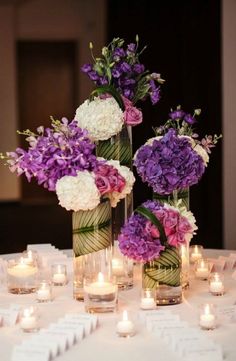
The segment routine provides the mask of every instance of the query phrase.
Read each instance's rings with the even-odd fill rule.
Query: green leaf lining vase
[[[78,300],[83,300],[83,285],[85,272],[91,272],[92,267],[97,263],[99,258],[106,258],[108,249],[110,249],[112,241],[111,228],[111,211],[110,200],[104,199],[95,209],[84,211],[81,210],[73,213],[72,217],[73,239],[74,269],[74,298]]]
[[[153,199],[158,201],[163,204],[166,203],[170,205],[175,206],[177,202],[181,200],[181,205],[186,207],[187,210],[189,210],[190,204],[190,197],[189,186],[188,188],[176,190],[171,193],[172,194],[166,195],[161,195],[157,193],[153,193]],[[183,288],[185,289],[189,287],[189,271],[190,267],[189,260],[189,244],[185,245],[187,246],[181,246],[180,252],[181,256],[182,264],[181,283]]]
[[[116,135],[107,140],[97,142],[96,149],[96,153],[97,157],[102,157],[108,160],[119,160],[120,164],[128,167],[132,170],[132,128],[129,126],[124,126],[119,134]],[[117,239],[121,228],[127,219],[132,214],[133,210],[133,194],[132,192],[119,202],[116,207],[112,209],[112,234],[113,244]]]
[[[156,289],[156,301],[158,305],[168,305],[182,303],[181,269],[181,259],[178,248],[170,247],[165,249],[161,254],[159,258],[149,262],[147,262],[143,265],[142,278],[142,287],[146,289]]]

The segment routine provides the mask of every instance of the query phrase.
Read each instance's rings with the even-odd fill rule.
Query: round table
[[[140,361],[156,359],[160,361],[178,360],[177,356],[170,349],[163,341],[154,334],[148,332],[138,317],[140,311],[139,307],[140,297],[141,275],[140,267],[138,264],[135,268],[134,279],[135,283],[132,289],[125,291],[120,291],[118,298],[119,300],[117,313],[105,314],[99,314],[99,326],[97,330],[63,354],[58,357],[58,361],[86,360],[87,361],[127,361],[131,360]],[[226,292],[224,296],[214,297],[208,291],[208,285],[206,281],[196,280],[191,271],[190,288],[184,292],[184,298],[182,303],[178,305],[166,306],[161,307],[167,308],[180,316],[181,320],[186,321],[193,327],[199,328],[198,321],[199,305],[206,302],[210,302],[215,304],[219,307],[234,305],[236,300],[236,281],[232,277],[232,271],[225,271],[225,284]],[[40,327],[46,327],[51,323],[55,322],[69,312],[84,312],[84,306],[82,302],[75,301],[72,297],[72,283],[71,276],[68,285],[61,287],[54,287],[54,293],[55,297],[53,302],[38,305],[41,316],[40,323]],[[236,344],[235,340],[236,326],[236,322],[231,322],[221,321],[218,327],[213,331],[201,331],[214,341],[222,346],[224,356],[226,361],[236,361]],[[13,347],[32,335],[24,333],[19,329],[19,324],[12,327],[0,327],[1,361],[10,361]],[[130,317],[135,322],[136,330],[136,335],[128,339],[119,338],[116,334],[116,324],[121,318],[121,314],[124,309],[128,310]],[[36,303],[35,294],[25,295],[15,295],[7,293],[6,286],[2,285],[0,292],[0,307],[8,307],[12,303],[20,305],[31,304]],[[219,250],[205,250],[205,256],[210,257],[226,256],[233,251]],[[0,257],[10,258],[10,255],[5,256]]]

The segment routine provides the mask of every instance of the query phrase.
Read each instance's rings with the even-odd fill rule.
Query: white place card
[[[181,321],[175,320],[177,321],[166,321],[162,320],[164,321],[154,321],[154,324],[153,322],[151,332],[160,336],[161,337],[162,337],[167,334],[165,333],[176,331],[174,332],[178,332],[188,327],[188,326],[187,322]]]
[[[74,313],[76,314],[67,314],[66,313],[65,318],[72,318],[78,320],[86,320],[90,322],[91,322],[92,326],[92,330],[95,330],[98,326],[98,317],[97,315],[87,314],[78,314]]]
[[[195,341],[203,339],[203,336],[199,329],[193,329],[189,327],[188,327],[181,330],[180,329],[178,333],[175,332],[175,330],[168,330],[167,332],[163,332],[163,337],[164,341],[170,345],[170,346],[174,351],[177,350],[180,341],[181,342],[183,340],[190,340]]]
[[[206,349],[208,350],[210,347],[210,349],[214,348],[214,344],[213,341],[212,341],[207,338],[202,336],[202,338],[200,337],[197,339],[191,339],[186,337],[185,339],[179,340],[179,342],[176,348],[177,353],[182,357],[188,354],[189,350],[197,350],[202,351]]]
[[[236,320],[236,305],[231,305],[233,306],[218,306],[218,313],[220,318],[227,322],[235,322]]]
[[[82,341],[83,337],[85,336],[85,332],[84,325],[83,325],[75,320],[70,320],[62,319],[58,321],[58,324],[62,326],[63,327],[69,327],[73,330],[75,334],[76,342],[78,342]]]
[[[85,336],[86,336],[90,335],[93,330],[93,323],[91,319],[90,318],[86,319],[87,318],[81,318],[80,315],[74,315],[73,317],[69,314],[65,316],[65,319],[72,319],[77,321],[79,325],[80,324],[83,325],[85,330]]]
[[[63,334],[58,331],[55,330],[41,329],[39,332],[44,335],[48,340],[50,339],[53,341],[57,342],[58,348],[59,346],[60,353],[61,353],[65,352],[68,347],[68,344],[67,335]]]
[[[46,335],[34,334],[33,337],[24,341],[26,343],[40,345],[48,347],[50,351],[52,358],[54,358],[60,354],[60,350],[58,345],[56,341],[54,341],[54,342],[46,337],[44,336]]]
[[[140,320],[144,321],[148,318],[153,318],[154,316],[154,318],[159,315],[172,315],[172,313],[168,310],[161,310],[157,309],[159,310],[140,310],[138,315]]]
[[[55,251],[55,246],[51,245],[53,244],[47,243],[43,243],[45,244],[28,244],[27,246],[27,250],[36,251],[40,251],[54,249]]]
[[[0,308],[0,316],[2,319],[2,325],[5,326],[14,326],[17,322],[19,314],[19,310],[15,309],[7,308]]]
[[[33,361],[31,360],[38,361],[49,361],[50,359],[50,352],[47,350],[40,348],[40,346],[30,345],[24,346],[26,345],[22,345],[18,346],[15,346],[13,350],[11,361]]]
[[[49,352],[49,360],[57,356],[55,355],[57,354],[53,353],[52,349],[48,344],[46,345],[42,343],[40,345],[38,342],[34,342],[34,338],[30,339],[28,339],[23,341],[21,345],[22,347],[26,347],[34,349],[34,350],[39,348],[48,352]]]
[[[69,348],[73,346],[75,344],[76,340],[76,338],[74,330],[71,329],[71,327],[66,326],[55,323],[56,324],[51,324],[48,329],[50,332],[51,330],[60,333],[61,335],[65,335],[65,336],[67,340],[67,344]]]
[[[224,266],[222,270],[226,270],[226,265],[227,257],[221,256],[219,256],[218,259],[218,261],[222,263],[223,265],[224,263]]]
[[[223,361],[223,354],[221,346],[213,344],[213,345],[210,344],[203,349],[200,347],[191,347],[187,350],[183,359],[185,361],[207,361],[211,360],[218,361]]]

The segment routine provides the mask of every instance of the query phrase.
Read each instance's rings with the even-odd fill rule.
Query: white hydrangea
[[[112,207],[116,207],[117,203],[122,199],[126,197],[132,190],[134,182],[135,182],[135,178],[132,171],[127,167],[119,164],[121,163],[117,160],[107,160],[106,163],[112,166],[117,169],[120,175],[125,179],[126,183],[124,188],[122,192],[121,193],[117,192],[113,192],[109,194],[110,202],[111,200],[111,205]]]
[[[79,172],[77,176],[65,176],[58,180],[56,184],[56,192],[60,205],[68,210],[78,211],[79,210],[90,210],[95,208],[100,202],[100,193],[95,183],[95,178],[94,174],[87,171]]]
[[[120,132],[124,123],[123,113],[115,99],[111,97],[105,99],[101,99],[97,97],[92,101],[86,100],[83,104],[78,107],[76,111],[75,119],[80,127],[88,130],[90,138],[94,141],[105,140],[110,138]]]

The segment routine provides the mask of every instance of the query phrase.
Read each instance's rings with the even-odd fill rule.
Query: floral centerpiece
[[[1,155],[1,158],[8,159],[6,163],[12,172],[16,172],[18,176],[24,174],[30,183],[33,178],[42,186],[46,188],[50,191],[56,192],[60,205],[65,208],[74,212],[73,216],[74,222],[74,233],[76,238],[77,248],[76,255],[87,253],[103,248],[110,244],[111,240],[110,231],[110,212],[108,212],[109,206],[103,206],[110,200],[113,207],[132,190],[134,179],[132,172],[126,167],[120,165],[118,161],[114,162],[108,162],[103,159],[99,159],[93,154],[95,146],[88,137],[88,132],[78,127],[77,122],[73,120],[70,123],[65,117],[60,121],[56,120],[52,120],[51,128],[38,127],[36,133],[29,131],[17,132],[24,135],[29,145],[28,149],[17,148],[15,152],[8,152],[6,156]],[[99,215],[99,219],[93,220],[87,218],[86,211],[91,217],[91,213],[98,206],[104,209],[104,213]],[[93,236],[93,231],[96,227],[100,227],[100,235]],[[83,213],[83,220],[79,219],[79,226],[75,227],[76,219]],[[90,220],[93,224],[88,224]]]
[[[200,113],[200,109],[195,110],[193,115],[185,113],[179,106],[177,109],[169,113],[169,118],[165,124],[155,129],[156,136],[148,140],[136,153],[134,161],[138,173],[144,182],[151,186],[157,198],[162,199],[176,191],[180,192],[181,198],[184,198],[186,188],[198,183],[204,173],[209,161],[209,155],[211,152],[211,148],[215,146],[220,137],[216,135],[212,136],[207,136],[201,140],[198,139],[198,135],[194,132],[193,126],[196,122],[196,118]]]
[[[93,44],[89,43],[93,62],[82,65],[82,72],[86,74],[95,85],[95,89],[84,103],[77,108],[75,118],[79,126],[88,130],[89,137],[96,142],[96,152],[97,156],[107,159],[118,160],[121,164],[132,168],[132,132],[131,128],[141,123],[143,119],[142,111],[136,105],[137,102],[150,98],[152,104],[156,104],[160,98],[160,86],[163,82],[159,74],[155,73],[150,73],[140,61],[140,57],[145,48],[139,49],[139,39],[136,35],[136,42],[126,45],[124,39],[119,38],[115,38],[106,46],[102,48],[100,56],[96,58],[93,53]],[[133,204],[132,193],[113,211],[113,235],[115,241],[125,220],[133,212]]]
[[[143,288],[157,288],[157,297],[161,305],[162,302],[171,303],[176,303],[180,302],[181,296],[181,261],[178,248],[189,243],[197,228],[193,214],[183,206],[179,202],[176,207],[171,206],[168,204],[162,204],[157,201],[147,201],[138,207],[131,217],[127,221],[122,229],[118,238],[120,250],[123,254],[136,261],[143,263]]]
[[[137,35],[136,43],[132,43],[125,46],[124,40],[119,38],[114,38],[108,46],[102,48],[100,57],[95,57],[93,53],[93,46],[90,42],[90,46],[93,63],[83,65],[82,70],[94,83],[96,87],[89,98],[81,105],[77,108],[75,118],[81,127],[87,129],[91,138],[96,141],[105,141],[118,134],[126,125],[133,126],[141,123],[143,119],[141,110],[134,105],[140,100],[144,100],[149,96],[153,105],[160,100],[160,85],[163,81],[158,73],[150,73],[140,61],[139,58],[145,48],[139,50],[139,40]],[[99,155],[108,158],[119,159],[114,157],[115,151],[114,146],[112,157],[105,150],[109,143],[105,142],[99,144],[102,149],[99,148]],[[120,160],[122,164],[130,160],[126,154]]]

